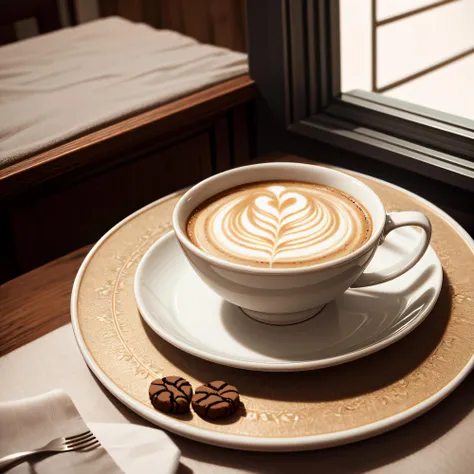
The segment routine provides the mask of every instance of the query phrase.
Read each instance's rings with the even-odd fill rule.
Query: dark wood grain
[[[216,172],[221,172],[231,168],[231,152],[229,138],[229,122],[228,117],[225,116],[215,121],[211,132],[213,148],[211,148],[213,156],[213,162]]]
[[[180,32],[184,32],[184,24],[183,9],[181,5],[182,0],[176,0],[172,1],[168,0],[161,0],[161,17],[162,23],[158,25],[159,28],[164,29],[168,29]]]
[[[99,0],[98,3],[100,16],[103,17],[118,15],[118,1],[116,0]]]
[[[244,164],[250,159],[250,138],[248,110],[247,106],[244,104],[233,109],[233,122],[232,120],[234,139],[233,137],[234,147],[234,165],[239,166]]]
[[[162,14],[163,14],[161,2],[160,0],[142,0],[143,19],[146,19],[146,23],[147,23],[155,28],[160,28],[163,21],[162,18]]]
[[[117,15],[135,22],[144,22],[156,28],[173,30],[194,38],[201,42],[209,43],[239,51],[246,51],[246,31],[245,0],[98,0],[99,13],[101,17]],[[40,34],[61,28],[60,17],[57,0],[2,0],[0,4],[0,45],[17,40],[13,26],[13,22],[23,19],[32,17],[37,19]],[[66,0],[68,19],[70,24],[77,25],[76,5],[82,0]]]
[[[199,41],[240,51],[246,51],[246,33],[245,0],[112,0],[99,0],[99,7],[101,16],[118,15],[133,21],[145,22],[156,28],[173,30],[195,38]]]
[[[246,0],[236,0],[236,6],[235,23],[237,29],[235,39],[236,37],[235,49],[239,51],[246,52],[248,51],[247,38],[247,13],[246,8],[247,4]]]
[[[60,14],[57,0],[35,0],[36,8],[35,16],[37,20],[38,28],[40,33],[47,33],[61,28]]]
[[[70,26],[75,26],[78,24],[77,13],[76,4],[75,0],[67,0],[67,18]]]
[[[17,21],[30,17],[34,17],[35,9],[35,5],[32,0],[24,1],[4,1],[0,2],[0,16],[2,24],[12,24]]]
[[[89,245],[59,259],[0,286],[0,356],[5,354],[54,330],[70,321],[69,302],[73,281],[81,263],[92,246]]]
[[[14,42],[17,38],[16,36],[16,32],[15,28],[13,24],[8,24],[6,25],[0,25],[0,46]]]
[[[137,22],[143,21],[143,1],[118,0],[117,3],[118,12],[120,12],[120,15],[132,21]]]
[[[0,46],[17,40],[14,22],[30,18],[35,18],[37,23],[39,32],[44,33],[56,30],[61,28],[60,14],[57,0],[2,0],[0,3]]]
[[[213,42],[212,33],[212,28],[211,19],[209,14],[208,1],[206,1],[181,2],[182,9],[183,27],[183,33],[194,38],[203,43],[209,43]]]
[[[234,50],[245,51],[245,21],[241,16],[242,12],[240,6],[236,0],[224,2],[221,0],[209,0],[208,7],[210,16],[213,35],[213,43]]]
[[[209,176],[212,172],[208,133],[201,133],[183,140],[170,147],[143,156],[102,173],[87,177],[75,183],[65,183],[55,191],[40,190],[35,194],[30,193],[28,199],[21,199],[9,206],[12,236],[18,250],[16,262],[18,272],[23,273],[99,238],[111,227],[131,213],[149,203],[167,194],[195,183]]]

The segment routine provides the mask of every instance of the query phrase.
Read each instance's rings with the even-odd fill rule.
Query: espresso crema
[[[329,261],[348,255],[362,246],[372,235],[372,221],[366,209],[352,197],[331,187],[311,183],[292,181],[263,181],[233,188],[209,199],[194,210],[187,222],[187,234],[193,244],[205,252],[232,262],[255,267],[269,267],[274,268],[306,266]]]

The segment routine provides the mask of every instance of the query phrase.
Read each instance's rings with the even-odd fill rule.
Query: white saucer
[[[415,267],[395,280],[368,288],[349,290],[308,321],[288,326],[273,326],[258,322],[245,315],[241,309],[223,300],[202,282],[187,261],[172,231],[154,244],[144,256],[138,267],[135,277],[135,297],[142,317],[157,334],[170,343],[188,353],[216,363],[238,368],[262,371],[302,371],[332,366],[360,358],[375,352],[395,342],[408,334],[426,318],[437,300],[442,284],[442,267],[436,254],[431,247]],[[391,232],[369,266],[370,271],[401,258],[406,249],[411,249],[420,234],[411,228],[403,228]]]

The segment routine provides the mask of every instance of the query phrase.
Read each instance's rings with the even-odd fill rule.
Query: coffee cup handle
[[[406,226],[416,226],[422,228],[422,237],[414,249],[399,262],[384,269],[374,272],[364,272],[351,287],[356,288],[369,286],[389,281],[401,275],[412,268],[422,257],[426,251],[430,242],[432,230],[431,224],[428,218],[420,212],[412,211],[404,211],[387,214],[386,222],[379,245],[384,245],[385,238],[392,230]]]

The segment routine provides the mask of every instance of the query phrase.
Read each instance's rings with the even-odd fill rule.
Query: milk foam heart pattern
[[[232,189],[198,208],[190,217],[187,228],[190,239],[200,248],[212,254],[243,264],[273,268],[280,267],[303,266],[328,261],[353,252],[367,241],[371,234],[371,219],[367,212],[348,195],[332,188],[311,183],[283,181],[257,183]]]

